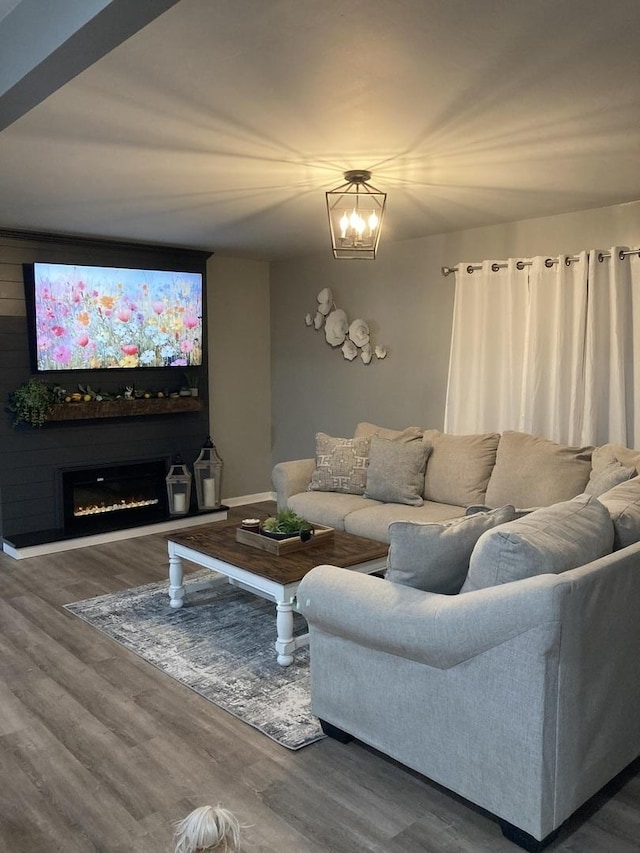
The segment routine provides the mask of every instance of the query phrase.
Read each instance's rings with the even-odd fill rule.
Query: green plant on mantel
[[[40,379],[31,376],[29,380],[10,393],[8,410],[14,415],[13,426],[16,427],[23,423],[39,428],[48,420],[54,400],[54,392],[47,384]]]

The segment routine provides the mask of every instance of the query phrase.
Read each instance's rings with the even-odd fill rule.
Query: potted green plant
[[[198,396],[198,391],[199,377],[198,372],[194,370],[185,371],[184,375],[186,386],[189,390],[192,396]]]
[[[22,384],[9,395],[9,411],[14,414],[13,425],[17,426],[23,423],[39,428],[48,420],[54,400],[54,391],[40,379],[31,377],[28,381]]]
[[[312,531],[313,527],[310,523],[298,515],[292,509],[285,509],[280,511],[274,516],[265,519],[261,526],[261,532],[265,535],[278,539],[282,539],[299,535],[304,531]]]

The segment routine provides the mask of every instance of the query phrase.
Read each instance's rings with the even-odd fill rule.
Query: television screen
[[[25,280],[34,369],[41,372],[96,369],[197,366],[202,364],[203,323],[202,318],[203,282],[201,273],[42,263],[36,263],[25,268]]]

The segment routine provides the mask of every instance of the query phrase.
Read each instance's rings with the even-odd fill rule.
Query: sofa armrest
[[[272,476],[272,483],[276,494],[278,510],[286,509],[288,498],[292,495],[307,491],[315,465],[315,458],[276,463],[273,469]]]
[[[461,595],[451,596],[426,592],[333,566],[315,567],[301,582],[297,595],[298,607],[310,626],[361,645],[413,660],[441,669],[448,669],[544,624],[557,624],[558,632],[563,599],[571,587],[558,576],[546,575]]]

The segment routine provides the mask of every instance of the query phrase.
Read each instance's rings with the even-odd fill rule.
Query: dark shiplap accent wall
[[[0,417],[0,505],[2,516],[2,534],[6,536],[52,529],[58,525],[56,483],[56,471],[62,467],[85,466],[97,463],[168,457],[180,452],[190,467],[209,431],[208,406],[205,398],[202,412],[108,419],[103,421],[74,421],[46,424],[41,430],[28,427],[13,428],[11,414],[6,411],[8,394],[31,376],[28,347],[22,264],[37,261],[184,270],[205,273],[207,253],[162,247],[77,239],[59,235],[33,235],[0,231],[0,398],[3,410]],[[74,391],[78,382],[108,391],[132,383],[141,388],[176,387],[183,383],[182,369],[141,371],[73,372],[57,375],[44,375],[45,381],[57,382]],[[207,342],[205,338],[202,366],[199,370],[201,396],[207,389]]]

